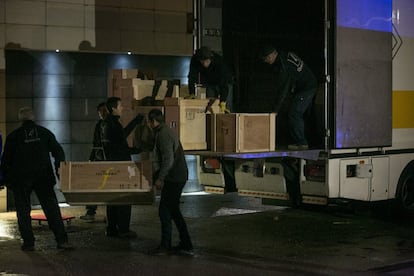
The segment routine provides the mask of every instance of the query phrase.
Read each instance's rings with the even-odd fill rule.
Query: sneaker
[[[306,144],[300,145],[302,144],[290,144],[292,145],[288,145],[288,149],[291,150],[305,150],[309,149],[309,146]]]
[[[73,245],[72,245],[67,241],[63,242],[61,242],[57,244],[57,249],[70,250],[74,248]]]
[[[179,245],[172,247],[172,251],[176,254],[180,255],[193,256],[194,256],[194,253],[193,248],[189,247],[185,247],[180,244]]]
[[[118,237],[128,239],[132,239],[137,238],[137,236],[136,232],[132,231],[128,231],[128,232],[119,233],[118,236]]]
[[[95,215],[86,214],[82,216],[80,216],[80,219],[88,221],[94,221],[95,219]]]
[[[24,242],[21,246],[21,250],[24,251],[35,251],[34,245],[30,244],[24,244]]]

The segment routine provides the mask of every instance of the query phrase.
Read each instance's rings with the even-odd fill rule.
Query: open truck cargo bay
[[[350,200],[373,201],[396,200],[398,209],[407,212],[414,212],[414,113],[412,109],[414,102],[414,81],[412,77],[414,52],[413,14],[414,2],[405,0],[344,0],[242,1],[223,1],[222,14],[222,38],[223,55],[236,70],[236,98],[237,113],[273,112],[272,107],[276,92],[272,83],[272,74],[258,58],[257,54],[262,46],[270,43],[280,50],[294,51],[305,61],[317,76],[320,86],[312,107],[306,118],[306,132],[311,150],[297,152],[284,150],[288,142],[286,109],[277,114],[275,151],[246,153],[194,151],[189,153],[205,156],[216,156],[234,159],[236,183],[239,191],[249,190],[253,196],[289,199],[299,203],[326,204],[333,200]],[[216,174],[200,171],[202,181],[214,183],[219,179]],[[225,192],[224,183],[212,187],[212,192]],[[204,37],[202,41],[208,44],[210,38]]]

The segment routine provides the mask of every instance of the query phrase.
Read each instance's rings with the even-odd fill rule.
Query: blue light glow
[[[131,60],[130,55],[126,54],[128,55],[114,55],[113,57],[114,63],[114,67],[112,68],[137,68],[137,64],[136,63],[135,65],[133,60]]]
[[[343,27],[355,28],[388,32],[392,32],[392,0],[337,0],[337,25]]]

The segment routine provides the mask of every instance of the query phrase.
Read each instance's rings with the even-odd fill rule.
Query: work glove
[[[222,101],[224,102],[220,102],[219,107],[220,105],[220,112],[223,113],[230,113],[230,111],[226,106],[226,102]]]

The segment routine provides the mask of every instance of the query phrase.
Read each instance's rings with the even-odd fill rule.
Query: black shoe
[[[187,247],[180,244],[179,244],[176,246],[172,247],[172,250],[175,254],[182,255],[190,256],[194,256],[194,252],[192,247]]]
[[[118,237],[128,239],[133,239],[137,238],[137,236],[136,232],[132,231],[127,231],[129,232],[123,232],[118,234]]]
[[[21,250],[24,251],[35,251],[34,245],[32,244],[24,244],[24,242],[21,246]]]
[[[151,252],[150,253],[151,255],[158,256],[165,256],[170,254],[171,252],[172,251],[168,248],[161,246],[158,247],[154,250]]]
[[[72,245],[67,241],[63,242],[61,242],[57,244],[57,249],[68,250],[74,249],[73,245]]]
[[[105,234],[107,237],[118,237],[118,233],[114,231],[106,231]]]
[[[80,216],[80,219],[87,221],[94,221],[95,219],[95,215],[88,214],[84,214],[86,215]]]

